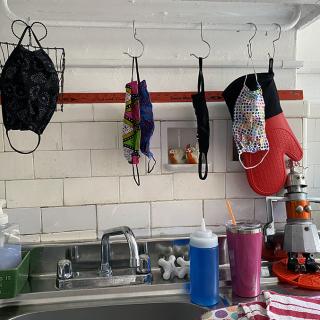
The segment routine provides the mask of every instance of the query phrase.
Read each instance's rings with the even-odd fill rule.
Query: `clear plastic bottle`
[[[13,224],[8,223],[8,215],[4,213],[2,209],[7,202],[4,200],[0,200],[0,270],[12,269],[18,266],[21,261],[21,253],[20,234],[19,225]]]
[[[213,306],[219,302],[219,258],[218,239],[217,235],[213,234],[211,230],[206,229],[204,218],[201,225],[201,230],[195,231],[190,238],[190,289],[191,301],[196,304],[207,307]]]

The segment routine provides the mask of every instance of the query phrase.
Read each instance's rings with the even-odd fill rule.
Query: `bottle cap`
[[[205,221],[206,220],[202,219],[200,230],[195,231],[190,237],[190,245],[194,247],[203,248],[210,248],[218,246],[218,238],[216,234],[212,233],[212,231],[208,229],[206,229]]]
[[[5,207],[6,203],[6,200],[2,199],[0,199],[0,225],[3,225],[8,223],[8,215],[3,212],[2,208]]]

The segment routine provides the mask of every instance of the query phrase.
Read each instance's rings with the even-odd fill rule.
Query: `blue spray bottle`
[[[219,258],[218,239],[217,235],[213,234],[211,230],[206,229],[204,218],[202,220],[201,229],[191,234],[190,239],[190,293],[192,302],[199,305],[209,307],[219,303]]]

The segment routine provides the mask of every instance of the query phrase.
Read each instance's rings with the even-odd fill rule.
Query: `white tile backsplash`
[[[60,179],[43,179],[39,180],[22,180],[6,181],[6,192],[7,206],[8,208],[25,207],[59,206],[63,204],[63,181]]]
[[[308,142],[307,150],[308,152],[308,165],[319,165],[320,163],[320,141],[318,142]]]
[[[41,141],[39,146],[37,150],[62,150],[61,129],[61,123],[49,123],[41,136]],[[17,149],[23,151],[28,151],[33,150],[36,145],[38,141],[38,136],[34,132],[28,131],[11,130],[9,133],[10,140],[13,146]],[[15,152],[10,146],[6,135],[4,135],[5,139],[5,151],[10,151]]]
[[[150,229],[150,203],[130,203],[128,204],[97,205],[98,230],[104,230],[109,228],[121,226],[126,225],[133,229]]]
[[[118,143],[118,139],[117,122],[79,122],[77,123],[62,123],[62,129],[63,149],[66,150],[89,149],[112,149],[117,148]]]
[[[120,202],[138,202],[145,201],[168,200],[173,200],[173,179],[172,175],[149,175],[140,177],[141,186],[137,186],[132,177],[120,177]]]
[[[53,116],[51,122],[78,122],[93,121],[93,108],[92,104],[67,104],[69,105],[64,105],[64,107],[63,112],[59,111],[56,111]]]
[[[174,173],[174,199],[206,199],[225,198],[225,173],[208,173],[207,180],[200,180],[197,173]]]
[[[43,233],[51,233],[69,231],[78,231],[91,229],[95,229],[97,224],[96,219],[96,206],[92,205],[87,206],[58,207],[42,208],[42,219]]]
[[[28,235],[38,234],[42,232],[41,223],[41,210],[38,206],[37,208],[20,208],[8,209],[4,209],[4,213],[8,214],[9,222],[10,223],[15,223],[19,224],[20,228],[20,232],[23,234]]]
[[[183,201],[173,201],[153,202],[151,205],[152,219],[152,228],[174,227],[177,226],[197,226],[201,224],[201,220],[203,216],[202,205],[202,200],[187,200]]]
[[[93,176],[132,176],[132,165],[128,163],[123,154],[123,149],[110,149],[108,150],[91,150],[92,175]],[[145,166],[145,157],[141,156],[139,160],[139,164],[138,166],[140,175],[144,175],[146,171]]]
[[[68,178],[64,180],[64,204],[69,206],[70,205],[101,204],[106,203],[115,203],[119,202],[119,177],[93,177],[91,178]]]
[[[44,132],[39,149],[32,155],[20,155],[12,152],[4,135],[4,127],[0,123],[0,168],[6,168],[0,171],[0,198],[7,198],[10,221],[19,222],[23,234],[23,241],[33,243],[42,242],[84,240],[93,240],[102,235],[103,230],[122,225],[129,225],[138,237],[183,234],[187,235],[198,229],[203,215],[208,226],[216,232],[224,232],[224,224],[229,218],[225,202],[226,197],[230,199],[237,219],[255,219],[266,222],[265,198],[255,194],[249,186],[243,169],[238,161],[232,161],[232,136],[230,116],[224,103],[208,103],[211,125],[211,134],[209,158],[212,163],[208,177],[205,181],[200,180],[197,173],[170,172],[163,165],[162,158],[167,159],[167,149],[164,144],[167,136],[167,129],[179,124],[193,129],[184,136],[187,140],[195,139],[195,123],[194,111],[191,104],[180,104],[155,104],[155,130],[151,142],[151,149],[157,161],[154,171],[150,174],[146,173],[147,162],[145,156],[141,156],[139,168],[141,179],[141,186],[137,187],[132,177],[132,167],[124,158],[122,148],[122,123],[124,104],[79,104],[65,105],[64,112],[56,112]],[[310,195],[320,196],[320,120],[316,117],[303,122],[301,111],[297,111],[302,105],[295,102],[284,102],[283,106],[290,125],[299,140],[302,141],[303,131],[308,129],[305,159],[309,168],[308,179]],[[14,145],[23,150],[31,149],[36,144],[36,137],[27,132],[10,132]],[[274,209],[277,227],[282,228],[286,217],[283,204],[276,204]],[[302,113],[306,112],[308,106],[303,104]],[[163,119],[174,120],[167,122]]]
[[[8,180],[29,179],[33,179],[34,175],[33,171],[33,158],[31,154],[24,155],[14,152],[4,152],[0,154],[0,168],[2,168],[0,171],[0,180]]]
[[[125,103],[121,104],[117,103],[108,104],[102,103],[95,103],[97,104],[93,104],[93,107],[94,121],[119,121],[123,119],[124,112],[125,108]]]
[[[230,219],[227,208],[225,199],[218,199],[216,200],[204,200],[204,215],[206,222],[206,224],[211,225],[220,225],[224,226]],[[254,199],[229,199],[235,216],[237,220],[254,220]]]
[[[226,197],[229,198],[253,198],[262,197],[262,196],[255,193],[250,187],[245,173],[227,173],[226,176]]]
[[[71,150],[69,151],[40,151],[34,153],[35,178],[54,178],[77,177],[87,177],[91,176],[90,150]]]

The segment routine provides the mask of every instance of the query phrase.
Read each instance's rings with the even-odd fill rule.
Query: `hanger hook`
[[[277,23],[273,23],[273,25],[275,25],[279,30],[279,32],[277,38],[276,38],[272,41],[273,45],[273,52],[272,59],[274,59],[276,50],[275,43],[275,42],[279,41],[281,37],[282,29],[281,25]],[[268,52],[269,60],[271,57],[270,52],[269,54]]]
[[[208,47],[208,52],[206,56],[202,57],[202,59],[204,59],[208,58],[209,54],[210,56],[211,50],[211,46],[203,37],[203,25],[201,21],[201,38],[202,42],[204,42]],[[191,53],[190,56],[193,56],[198,59],[201,58],[195,54]]]
[[[252,52],[252,41],[256,35],[258,29],[257,28],[256,24],[252,23],[246,23],[249,25],[253,26],[255,30],[253,35],[248,41],[247,47],[248,49],[248,55],[250,59],[251,59],[253,55]]]
[[[139,39],[137,37],[137,29],[135,27],[135,20],[133,20],[133,38],[138,42],[139,42],[142,48],[142,50],[140,54],[136,56],[131,55],[129,51],[129,49],[127,52],[123,52],[123,54],[125,54],[132,58],[139,58],[143,55],[144,51],[144,46],[143,42]]]

